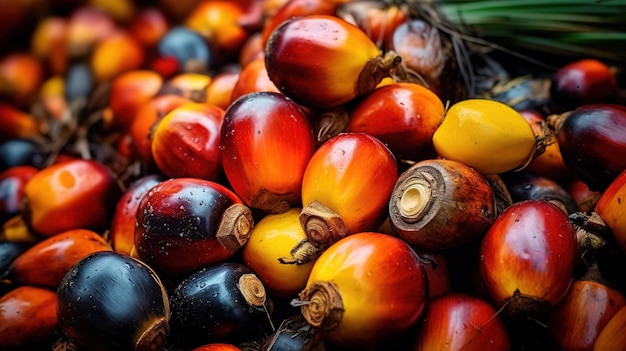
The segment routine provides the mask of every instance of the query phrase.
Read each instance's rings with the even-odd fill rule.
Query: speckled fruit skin
[[[193,178],[174,178],[162,182],[151,188],[141,201],[137,209],[137,222],[135,232],[135,248],[139,258],[146,262],[158,271],[172,275],[189,274],[202,268],[228,259],[244,244],[253,225],[252,217],[247,208],[242,209],[247,213],[239,217],[243,222],[235,222],[234,227],[243,233],[233,241],[223,241],[223,230],[227,211],[235,207],[242,208],[244,203],[231,190],[215,182]]]

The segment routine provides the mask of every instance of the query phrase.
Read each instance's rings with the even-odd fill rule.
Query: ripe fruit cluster
[[[130,0],[102,1],[54,2],[32,23],[35,8],[21,2],[0,5],[16,13],[15,21],[0,27],[0,38],[7,36],[5,27],[22,29],[27,37],[0,57],[0,350],[169,350],[216,351],[257,350],[621,350],[626,313],[626,111],[617,74],[605,63],[590,59],[565,64],[547,78],[537,78],[530,83],[548,86],[543,97],[524,96],[523,85],[491,89],[478,96],[463,82],[460,63],[444,53],[446,36],[405,3],[338,0],[161,0],[153,4]],[[446,58],[434,67],[419,61],[417,52],[438,52]],[[418,38],[433,34],[428,49]]]

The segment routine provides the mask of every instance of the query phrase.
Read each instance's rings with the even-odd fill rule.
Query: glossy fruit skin
[[[448,109],[442,122],[433,135],[433,142],[435,149],[440,157],[462,162],[486,175],[501,173],[522,167],[532,158],[536,145],[535,136],[529,124],[519,113],[508,106],[495,100],[479,99],[466,99],[456,103]]]
[[[626,107],[619,105],[603,104],[583,105],[574,110],[565,117],[561,124],[557,125],[555,134],[565,163],[575,175],[588,184],[591,190],[603,191],[616,176],[626,169],[626,160],[623,156],[626,152]]]
[[[22,214],[32,230],[43,236],[51,236],[64,231],[77,228],[93,229],[102,228],[108,224],[116,203],[120,195],[120,190],[110,171],[102,164],[94,160],[72,159],[43,169],[32,177],[25,187],[24,194],[26,203]]]
[[[244,263],[255,271],[267,289],[270,296],[276,298],[293,298],[305,287],[309,274],[318,255],[317,250],[308,243],[305,234],[299,221],[300,208],[295,207],[279,214],[268,214],[256,223],[252,233],[242,251]]]
[[[316,142],[312,125],[301,108],[290,99],[280,93],[266,92],[258,92],[241,97],[230,106],[225,113],[220,142],[221,160],[225,175],[234,190],[248,206],[275,213],[287,210],[290,206],[300,206],[302,180],[305,169],[316,148]]]
[[[141,261],[113,251],[95,252],[80,260],[66,275],[60,285],[57,294],[57,312],[59,326],[72,342],[80,347],[85,347],[95,351],[106,350],[145,350],[154,349],[164,345],[169,335],[168,321],[170,316],[170,307],[167,294],[158,276],[151,268]]]
[[[270,78],[281,91],[298,103],[308,107],[329,108],[340,106],[363,94],[373,90],[383,77],[372,77],[372,83],[362,88],[358,83],[361,73],[366,65],[380,55],[380,51],[361,29],[335,16],[319,15],[309,15],[285,21],[273,31],[268,41],[265,52],[267,72]]]
[[[400,175],[388,203],[389,220],[394,233],[414,247],[429,251],[443,250],[479,242],[496,217],[496,213],[494,191],[485,177],[472,168],[460,162],[442,159],[430,159],[415,163]]]
[[[315,239],[315,228],[311,227],[305,209],[314,203],[318,203],[334,211],[340,218],[344,227],[338,236],[373,230],[381,224],[386,215],[389,198],[398,178],[397,164],[394,156],[383,143],[374,137],[364,133],[342,133],[328,140],[317,149],[307,164],[302,182],[302,193],[303,211],[301,221],[310,241],[325,246],[336,239],[332,239],[327,243],[325,239],[319,240]]]
[[[266,46],[272,33],[276,30],[277,27],[285,21],[297,17],[312,15],[327,15],[332,16],[336,14],[337,9],[342,2],[348,2],[344,0],[288,0],[273,14],[265,22],[261,33],[263,46]]]
[[[599,334],[612,317],[626,304],[626,298],[620,291],[600,282],[582,279],[574,281],[562,301],[551,310],[548,319],[548,336],[553,345],[560,350],[592,350]]]
[[[380,345],[415,325],[424,312],[428,295],[428,283],[426,274],[420,260],[414,251],[402,240],[386,234],[371,232],[362,232],[348,236],[335,243],[325,250],[315,263],[307,283],[307,288],[300,293],[300,300],[312,302],[301,306],[302,312],[309,323],[315,327],[321,338],[339,346],[357,347]],[[320,291],[319,284],[333,285],[339,295],[342,307],[333,317],[321,317],[317,308],[325,308],[324,303],[317,299]]]
[[[225,262],[208,267],[190,275],[179,284],[173,292],[170,299],[172,310],[171,326],[172,334],[178,342],[191,348],[212,342],[240,342],[253,340],[268,332],[271,328],[269,305],[269,301],[266,297],[264,287],[253,271],[243,264],[231,262]]]
[[[617,84],[616,79],[609,66],[601,61],[594,59],[582,59],[567,64],[562,67],[551,77],[550,92],[550,106],[553,113],[562,113],[576,108],[588,104],[611,102],[616,97],[617,91]]]
[[[435,157],[436,153],[432,144],[432,136],[444,117],[444,106],[439,97],[430,90],[416,83],[394,83],[376,89],[362,99],[359,103],[351,112],[347,131],[354,132],[363,132],[375,136],[386,144],[394,154],[401,158],[419,161],[423,159]]]
[[[424,315],[418,327],[412,350],[426,351],[445,350],[496,350],[503,351],[513,349],[506,329],[506,325],[494,307],[487,301],[469,294],[455,292],[438,296],[428,302]]]
[[[613,237],[619,246],[626,251],[626,218],[624,217],[624,213],[626,206],[626,202],[623,200],[626,195],[626,169],[618,176],[613,181],[600,195],[594,209],[610,229]]]
[[[203,103],[191,103],[179,107],[171,111],[160,120],[156,126],[152,137],[151,150],[153,159],[161,172],[170,177],[187,177],[211,180],[216,181],[222,169],[220,158],[220,131],[224,116],[224,110],[216,106]]]
[[[171,94],[167,94],[154,97],[142,105],[137,112],[137,115],[130,127],[129,132],[133,141],[131,145],[134,157],[147,164],[153,164],[154,160],[152,154],[152,135],[157,122],[174,109],[192,101],[177,95]]]
[[[53,337],[57,329],[56,294],[53,290],[38,287],[28,286],[20,286],[10,291],[0,297],[0,348],[5,349],[21,348],[26,349],[48,341]]]
[[[250,212],[235,193],[220,184],[206,180],[191,178],[174,178],[159,183],[148,191],[141,201],[137,209],[137,222],[135,232],[135,248],[139,257],[158,271],[173,275],[189,274],[209,265],[224,261],[232,256],[246,242],[253,227],[253,221]],[[236,217],[230,218],[232,212]]]
[[[38,168],[26,165],[24,166],[15,166],[0,172],[0,223],[4,223],[8,219],[20,213],[25,184],[40,170]]]
[[[556,206],[544,200],[526,200],[512,205],[503,211],[488,230],[481,243],[479,267],[484,286],[492,301],[498,307],[503,306],[517,292],[541,300],[552,307],[562,299],[572,283],[574,267],[578,253],[575,234],[567,215]]]
[[[246,94],[257,92],[273,92],[280,93],[280,91],[270,79],[267,73],[264,57],[259,57],[244,65],[239,73],[237,81],[233,88],[230,99],[231,103]]]
[[[110,251],[111,247],[105,239],[99,234],[90,230],[82,229],[72,229],[47,238],[35,244],[13,261],[8,270],[7,278],[17,285],[26,285],[37,286],[56,290],[67,272],[81,259],[92,253],[102,251]]]
[[[118,201],[115,210],[111,223],[109,236],[110,238],[112,249],[118,252],[130,255],[134,245],[134,237],[136,221],[137,209],[142,198],[150,189],[168,178],[160,174],[146,175],[136,180],[127,188]]]
[[[622,332],[626,326],[626,306],[624,306],[616,313],[613,316],[602,329],[595,342],[593,348],[594,351],[599,351],[610,350],[621,351],[626,350],[626,335]]]

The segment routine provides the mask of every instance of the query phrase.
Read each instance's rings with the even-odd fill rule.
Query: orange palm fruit
[[[161,76],[155,72],[147,70],[138,69],[122,73],[114,78],[111,83],[111,88],[109,102],[109,106],[113,114],[112,121],[113,128],[122,129],[129,128],[132,124],[137,115],[139,109],[159,92],[163,84],[163,80]]]
[[[401,58],[391,51],[384,55],[365,33],[360,28],[335,16],[321,15],[308,15],[285,21],[272,32],[265,50],[266,66],[270,79],[283,93],[304,106],[320,108],[331,108],[345,104],[357,97],[368,93],[375,89],[382,79],[390,75],[392,70],[400,64]]]
[[[85,229],[72,229],[45,239],[31,247],[14,260],[9,268],[7,277],[15,284],[37,286],[55,290],[59,285],[62,279],[79,260],[94,252],[103,251],[110,251],[111,247],[101,235],[93,231]]]
[[[145,53],[141,43],[137,40],[125,30],[120,30],[119,32],[110,35],[97,43],[94,48],[90,58],[90,65],[95,82],[105,82],[111,80],[125,72],[141,68],[145,60]]]
[[[300,220],[310,242],[322,249],[349,234],[376,229],[383,221],[386,216],[389,199],[398,178],[397,163],[392,153],[381,141],[365,133],[342,133],[328,140],[317,149],[307,165],[302,182],[302,198],[303,208],[300,216]]]
[[[624,214],[626,210],[626,201],[623,200],[626,196],[626,170],[623,170],[608,186],[601,194],[594,209],[610,229],[616,242],[622,249],[626,251],[626,218]]]
[[[51,236],[74,228],[101,229],[108,225],[116,203],[120,194],[120,190],[110,170],[102,164],[94,160],[72,159],[44,168],[33,176],[24,189],[24,205],[22,214],[26,222],[33,231],[44,236]]]
[[[134,156],[141,161],[151,165],[154,162],[151,149],[152,145],[152,136],[156,123],[167,114],[174,109],[192,101],[177,95],[171,94],[158,95],[146,102],[138,109],[137,114],[129,128],[129,133],[132,139],[131,146]]]
[[[304,318],[316,329],[316,337],[344,347],[363,349],[387,346],[397,336],[415,325],[424,312],[428,297],[428,286],[427,277],[420,259],[407,243],[398,238],[385,234],[373,232],[362,232],[348,236],[338,241],[325,250],[315,262],[305,288],[298,296]]]

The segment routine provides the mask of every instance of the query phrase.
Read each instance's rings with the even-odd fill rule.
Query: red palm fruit
[[[134,234],[135,230],[137,209],[142,198],[151,188],[166,179],[163,175],[151,174],[142,177],[133,182],[122,195],[117,203],[110,228],[109,236],[113,250],[130,256],[134,245]]]
[[[221,172],[220,149],[220,131],[225,111],[218,107],[204,103],[190,103],[179,107],[169,112],[156,126],[152,138],[151,150],[153,159],[161,172],[170,177],[187,177],[211,180],[217,180]]]
[[[429,298],[449,293],[451,290],[451,281],[448,266],[448,259],[444,252],[422,252],[417,253],[424,262],[423,266],[427,275],[429,284]]]
[[[36,97],[39,88],[45,77],[44,67],[40,59],[39,59],[32,54],[27,52],[13,52],[0,59],[0,97],[4,96],[10,99],[16,106],[27,107]]]
[[[623,306],[606,324],[602,329],[595,342],[593,347],[593,351],[603,351],[607,350],[622,351],[626,350],[626,333],[623,332],[626,327],[626,306]]]
[[[549,309],[555,306],[566,294],[572,282],[576,259],[578,254],[576,236],[568,217],[561,209],[545,200],[528,200],[512,204],[498,216],[481,242],[479,268],[486,292],[497,307],[504,307],[507,313],[515,317],[541,320],[545,317]]]
[[[626,205],[624,199],[626,196],[626,169],[602,192],[597,202],[594,210],[602,219],[610,229],[613,237],[617,244],[626,252],[626,216],[624,216]]]
[[[63,75],[66,71],[68,65],[67,56],[67,44],[68,22],[66,18],[59,16],[50,15],[39,21],[36,25],[31,36],[30,47],[32,53],[45,63],[50,72],[54,75]]]
[[[460,162],[441,159],[431,159],[415,163],[400,175],[395,185],[388,204],[389,220],[394,232],[412,246],[430,251],[443,250],[479,242],[496,217],[496,213],[494,192],[488,180],[474,169]]]
[[[616,176],[626,169],[626,143],[626,107],[614,104],[594,104],[585,105],[567,113],[548,117],[548,122],[553,129],[564,161],[574,175],[586,183],[591,190],[603,191]]]
[[[306,107],[325,108],[337,107],[374,90],[383,78],[390,76],[391,72],[402,60],[393,51],[383,55],[378,48],[361,29],[335,16],[317,15],[309,15],[292,19],[284,22],[274,30],[268,41],[265,52],[266,66],[270,79],[283,93]]]
[[[150,164],[154,161],[152,155],[152,136],[156,123],[167,114],[176,108],[188,103],[191,103],[192,101],[177,95],[167,94],[165,95],[159,95],[154,97],[142,105],[137,112],[137,116],[133,120],[129,132],[132,139],[132,146],[135,156],[142,161]]]
[[[57,289],[63,278],[79,260],[94,252],[103,251],[110,251],[111,247],[101,235],[93,231],[84,229],[71,229],[43,240],[31,247],[14,260],[8,270],[7,278],[17,285],[27,285],[48,288],[53,290]]]
[[[184,20],[184,24],[204,37],[213,49],[225,55],[230,55],[235,53],[245,41],[249,35],[246,29],[241,26],[239,19],[245,12],[241,6],[231,1],[204,0],[199,2]]]
[[[560,68],[551,78],[550,91],[550,100],[549,105],[553,113],[561,113],[572,110],[585,104],[606,103],[611,102],[617,96],[617,85],[616,78],[607,64],[595,59],[582,59],[567,64]]]
[[[259,277],[268,291],[270,296],[274,298],[293,298],[304,288],[314,263],[318,256],[318,252],[307,240],[299,221],[300,208],[294,207],[280,214],[268,214],[256,223],[248,241],[242,250],[244,263],[254,271]]]
[[[167,275],[189,274],[204,267],[227,260],[235,254],[247,241],[254,225],[250,209],[246,207],[238,196],[227,188],[215,182],[194,178],[175,178],[162,182],[151,188],[141,201],[137,210],[137,221],[135,233],[135,249],[138,256],[144,262]]]
[[[26,222],[33,231],[44,236],[51,236],[74,228],[95,229],[100,229],[108,225],[116,203],[120,195],[120,190],[113,176],[107,167],[97,161],[77,159],[72,159],[44,168],[33,176],[24,189],[24,205],[22,214]]]
[[[559,145],[556,141],[546,145],[544,152],[533,158],[526,168],[534,174],[550,178],[559,182],[564,181],[571,178],[571,170],[566,166],[560,151]],[[529,123],[533,131],[538,138],[545,138],[547,129],[545,118],[539,112],[532,110],[520,110],[519,112]]]
[[[206,89],[211,81],[211,77],[207,74],[186,72],[184,73],[178,73],[166,81],[162,90],[161,94],[165,93],[166,94],[170,93],[182,96],[196,102],[205,102],[206,98]]]
[[[415,325],[424,312],[428,296],[428,281],[420,258],[404,241],[386,234],[371,232],[354,233],[338,241],[325,250],[316,261],[309,277],[306,288],[298,295],[302,313],[309,324],[317,329],[316,336],[340,346],[360,349],[380,347]]]
[[[238,71],[225,71],[214,76],[206,89],[206,102],[222,108],[225,110],[230,106],[234,88],[238,81],[240,72]]]
[[[357,25],[376,43],[381,47],[390,47],[392,36],[396,28],[407,20],[407,15],[399,6],[382,3],[372,2],[350,2],[340,7],[338,16]]]
[[[602,193],[597,191],[592,191],[588,188],[587,184],[580,180],[576,179],[566,184],[566,189],[570,195],[575,201],[580,212],[586,213],[592,211],[595,207],[598,200]]]
[[[9,218],[19,214],[21,207],[25,184],[40,170],[33,166],[23,165],[25,166],[15,166],[0,172],[0,223],[4,223]]]
[[[57,297],[56,292],[48,289],[30,286],[21,286],[10,291],[0,297],[0,349],[11,349],[15,348],[32,349],[51,341],[57,330],[57,313],[56,315]]]
[[[273,31],[281,24],[285,21],[297,17],[312,15],[327,15],[332,16],[336,14],[337,10],[342,3],[350,2],[347,0],[288,0],[277,9],[276,12],[269,16],[265,22],[261,33],[263,46],[267,45],[267,43]]]
[[[305,169],[316,148],[316,142],[311,123],[301,108],[290,99],[280,93],[270,92],[258,92],[243,96],[231,104],[224,117],[220,138],[221,161],[226,176],[233,189],[248,206],[265,211],[276,213],[284,212],[291,207],[301,205],[301,196],[302,180]]]
[[[119,75],[112,80],[109,101],[109,106],[113,114],[112,127],[116,129],[127,129],[132,125],[138,113],[139,109],[159,92],[163,84],[163,80],[161,76],[155,72],[147,70],[132,70]]]
[[[590,276],[586,276],[575,280],[565,296],[549,313],[547,321],[547,334],[549,340],[557,350],[571,351],[591,351],[598,336],[607,323],[622,307],[626,306],[626,298],[621,292],[602,281]]]
[[[393,155],[381,141],[365,133],[342,133],[328,140],[317,149],[307,165],[302,182],[302,198],[303,208],[300,219],[309,241],[322,250],[343,237],[358,232],[374,230],[383,222],[386,216],[389,199],[398,178],[397,164]]]
[[[242,68],[243,69],[239,73],[237,81],[233,88],[230,99],[231,103],[240,97],[247,94],[255,92],[275,92],[280,93],[279,89],[274,84],[269,78],[265,64],[265,60],[262,56],[253,60]]]
[[[170,27],[167,17],[161,8],[154,6],[146,6],[137,10],[131,22],[128,27],[129,33],[144,47],[148,49],[154,49],[161,38],[166,34]]]
[[[145,60],[145,53],[141,44],[132,36],[128,32],[124,30],[108,36],[96,44],[91,55],[90,64],[93,76],[96,82],[106,82],[111,80],[123,73],[141,68]]]
[[[438,296],[428,302],[424,315],[417,328],[417,332],[411,350],[427,351],[450,350],[476,351],[489,350],[505,351],[513,348],[504,322],[490,303],[480,298],[464,293],[451,293]]]
[[[444,107],[439,97],[430,90],[415,83],[395,83],[379,87],[363,98],[350,114],[350,120],[346,131],[367,133],[376,137],[386,144],[395,155],[402,158],[418,161],[437,156],[432,143],[432,136],[444,117]]]
[[[9,103],[4,103],[0,102],[0,120],[2,127],[0,130],[0,141],[5,141],[10,139],[27,138],[39,134],[37,122],[32,115],[17,108],[16,106]]]

